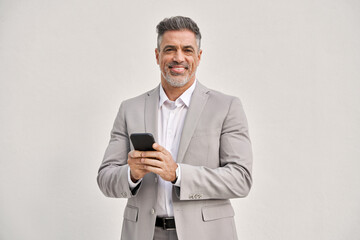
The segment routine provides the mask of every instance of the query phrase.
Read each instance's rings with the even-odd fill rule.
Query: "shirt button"
[[[155,213],[155,209],[153,207],[151,210],[151,214],[154,215]]]

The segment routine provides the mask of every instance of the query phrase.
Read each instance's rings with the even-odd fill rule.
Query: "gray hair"
[[[188,30],[192,31],[195,35],[198,47],[198,50],[200,50],[201,38],[201,34],[199,29],[197,25],[193,20],[188,17],[179,16],[175,16],[175,17],[166,18],[159,23],[156,28],[157,30],[158,35],[157,40],[157,47],[160,52],[160,43],[162,39],[163,34],[167,31],[176,30]]]

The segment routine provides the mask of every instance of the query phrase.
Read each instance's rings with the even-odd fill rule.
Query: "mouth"
[[[178,65],[173,64],[169,64],[169,66],[168,66],[170,70],[171,73],[177,75],[182,74],[187,70],[188,70],[189,67],[186,65],[182,65],[176,64]]]

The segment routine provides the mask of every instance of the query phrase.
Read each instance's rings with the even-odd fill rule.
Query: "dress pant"
[[[157,240],[178,240],[178,239],[177,235],[176,230],[164,230],[163,228],[159,227],[155,227],[154,238],[152,239]]]

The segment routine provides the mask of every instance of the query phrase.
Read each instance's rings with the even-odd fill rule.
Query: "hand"
[[[144,171],[151,172],[152,172],[159,175],[163,180],[168,181],[175,181],[176,177],[176,170],[178,166],[173,159],[170,153],[163,147],[156,143],[154,143],[152,147],[157,151],[147,151],[141,152],[141,163]]]
[[[140,151],[133,150],[128,153],[128,161],[127,161],[130,168],[130,174],[131,180],[135,183],[140,179],[144,177],[149,171],[146,169],[145,169],[143,164],[141,161],[141,156],[142,152]]]

